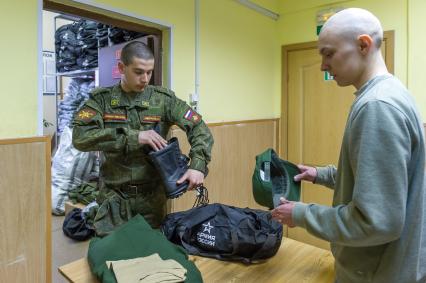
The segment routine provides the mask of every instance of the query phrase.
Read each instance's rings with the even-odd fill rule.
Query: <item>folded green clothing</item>
[[[96,200],[96,198],[99,192],[96,182],[88,182],[90,183],[85,183],[68,192],[68,196],[71,201],[75,204],[76,203],[81,203],[86,205]]]
[[[179,263],[186,271],[186,278],[184,282],[193,283],[198,283],[203,282],[201,275],[194,263],[188,260],[188,256],[185,250],[181,247],[169,242],[165,236],[158,230],[153,230],[141,215],[137,215],[131,219],[116,230],[111,234],[103,238],[94,238],[90,241],[88,253],[88,260],[92,273],[104,283],[115,283],[117,282],[113,272],[106,264],[107,261],[115,261],[149,256],[156,253],[164,260],[172,259]]]
[[[109,261],[106,263],[114,273],[118,283],[159,283],[164,282],[171,283],[184,282],[186,278],[186,269],[176,261],[172,259],[163,260],[157,253],[146,257],[141,257],[132,259],[115,261]]]

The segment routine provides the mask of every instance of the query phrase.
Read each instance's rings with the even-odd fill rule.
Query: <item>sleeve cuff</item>
[[[292,218],[293,222],[296,226],[306,228],[305,225],[305,213],[308,206],[308,205],[303,203],[297,202],[294,207],[292,213]]]
[[[314,183],[317,184],[323,185],[328,184],[329,180],[329,169],[326,165],[326,167],[315,167],[317,171],[317,175],[315,180]]]
[[[206,176],[207,174],[207,165],[205,161],[201,159],[194,157],[191,160],[189,168],[192,169],[200,171]]]

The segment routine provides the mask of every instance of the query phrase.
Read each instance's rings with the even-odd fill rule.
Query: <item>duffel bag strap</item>
[[[275,234],[268,234],[268,236],[266,240],[260,249],[252,256],[252,260],[263,259],[265,259],[265,255],[269,255],[266,257],[270,257],[271,255],[271,250],[275,250],[274,253],[275,254],[278,249],[280,245],[277,246],[277,241],[280,241]]]

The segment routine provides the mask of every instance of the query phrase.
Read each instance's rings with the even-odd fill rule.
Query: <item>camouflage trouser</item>
[[[125,223],[137,214],[142,215],[149,224],[154,228],[158,228],[166,215],[166,198],[163,187],[157,183],[144,185],[143,191],[136,194],[134,193],[127,193],[118,188],[113,188],[105,187],[101,188],[100,192],[97,198],[99,208],[95,217],[94,222],[95,231],[98,236],[105,236],[109,234],[115,229]]]

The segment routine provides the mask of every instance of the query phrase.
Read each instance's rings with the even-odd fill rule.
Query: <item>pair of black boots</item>
[[[185,193],[188,188],[188,180],[181,184],[177,184],[177,182],[185,173],[188,169],[188,165],[189,159],[186,155],[182,154],[179,145],[178,140],[175,136],[168,141],[168,145],[162,149],[158,151],[151,150],[148,154],[151,161],[155,167],[158,171],[163,182],[165,189],[167,198],[176,198]]]

